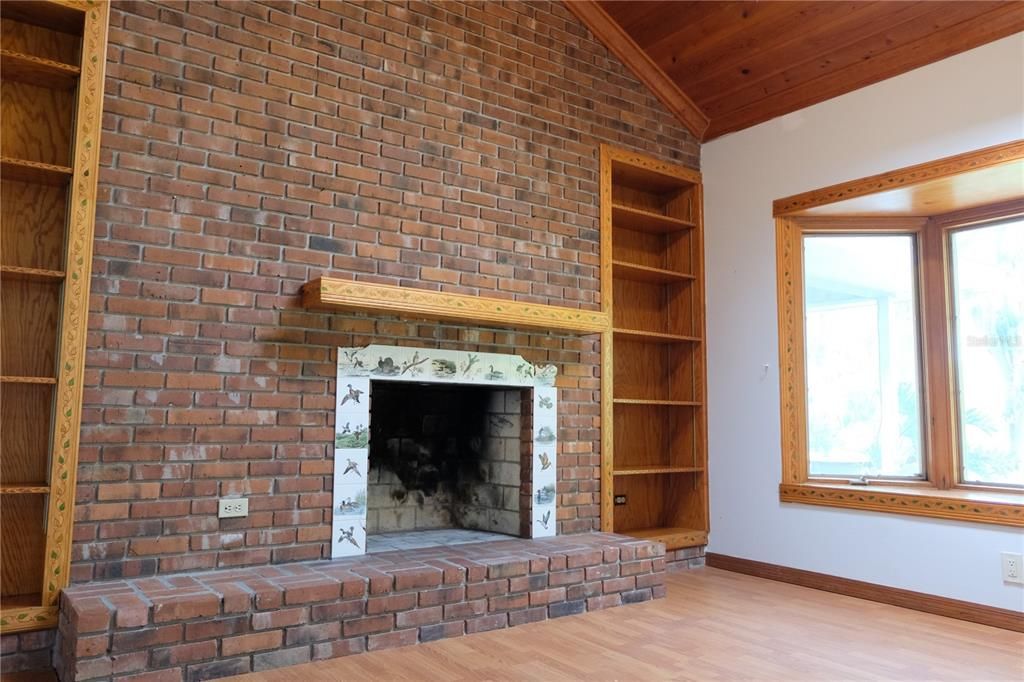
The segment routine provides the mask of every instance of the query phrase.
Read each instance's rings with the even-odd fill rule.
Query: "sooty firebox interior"
[[[473,386],[438,385],[400,382],[375,382],[371,394],[371,423],[369,461],[367,533],[460,528],[520,535],[521,440],[523,390]]]

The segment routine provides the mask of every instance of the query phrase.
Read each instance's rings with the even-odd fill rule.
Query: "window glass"
[[[805,235],[803,240],[805,341],[809,470],[811,476],[918,478],[924,475],[921,417],[921,391],[917,308],[915,238],[911,235]]]
[[[956,231],[951,234],[953,303],[955,324],[955,366],[962,482],[1024,485],[1024,221],[1017,221]]]

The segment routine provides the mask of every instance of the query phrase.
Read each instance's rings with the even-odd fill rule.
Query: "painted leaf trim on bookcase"
[[[57,622],[57,606],[31,606],[12,609],[5,609],[0,616],[0,629],[6,634],[20,631],[40,629],[46,627],[55,626]]]
[[[86,10],[83,34],[82,60],[77,109],[74,160],[66,254],[68,277],[64,288],[59,368],[50,481],[51,485],[42,594],[43,606],[56,605],[60,590],[68,584],[77,468],[88,304],[96,199],[109,5],[105,3],[67,3]]]

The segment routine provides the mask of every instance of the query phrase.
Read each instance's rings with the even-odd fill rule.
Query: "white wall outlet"
[[[1022,554],[1017,554],[1005,552],[1001,554],[1002,577],[1004,582],[1019,583],[1024,584],[1024,568],[1022,568]]]
[[[245,498],[225,498],[219,500],[218,513],[218,518],[230,518],[247,517],[249,512],[248,505],[248,500]]]

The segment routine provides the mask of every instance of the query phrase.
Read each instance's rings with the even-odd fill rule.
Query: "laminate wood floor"
[[[1024,680],[1024,634],[709,568],[669,575],[666,599],[464,637],[307,664],[233,678],[245,682],[391,681],[568,680],[912,680]]]

